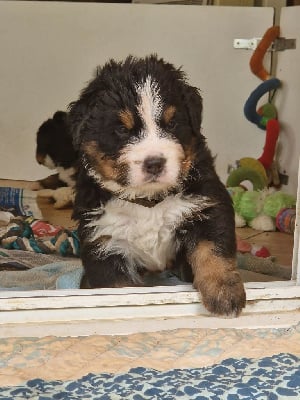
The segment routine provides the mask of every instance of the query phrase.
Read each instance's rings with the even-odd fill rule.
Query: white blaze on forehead
[[[151,76],[147,76],[146,80],[141,84],[137,84],[137,92],[140,98],[140,102],[137,107],[138,112],[145,125],[144,127],[149,135],[157,132],[157,126],[156,121],[158,121],[162,114],[163,104],[162,99],[160,95],[158,83],[156,81],[152,80]]]
[[[155,186],[158,185],[157,190],[165,190],[178,185],[178,178],[180,174],[181,162],[184,158],[184,152],[180,143],[173,138],[167,136],[163,129],[158,125],[162,115],[164,104],[160,93],[159,84],[151,76],[147,76],[144,82],[137,84],[136,88],[139,99],[137,106],[137,110],[142,121],[143,127],[137,138],[124,147],[121,153],[120,161],[129,165],[128,179],[131,186],[135,188],[144,189],[147,196],[154,188],[151,178],[143,168],[144,162],[147,158],[156,157],[160,157],[165,159],[165,165],[159,176],[155,179]]]

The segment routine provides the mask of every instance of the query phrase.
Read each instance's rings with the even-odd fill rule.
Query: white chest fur
[[[177,195],[168,197],[153,208],[149,208],[123,200],[117,199],[110,200],[103,209],[93,210],[93,219],[89,224],[91,231],[90,240],[93,241],[102,236],[110,236],[111,240],[106,243],[105,248],[99,248],[99,254],[103,252],[108,253],[118,253],[124,255],[130,264],[135,265],[143,266],[149,270],[164,270],[168,261],[174,258],[177,249],[177,245],[175,241],[175,229],[190,215],[196,213],[197,219],[205,218],[204,214],[200,212],[210,205],[209,199],[202,197],[185,197]]]

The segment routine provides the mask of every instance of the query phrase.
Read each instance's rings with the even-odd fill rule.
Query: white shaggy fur
[[[137,84],[137,92],[139,96],[140,101],[137,107],[138,112],[144,123],[145,128],[149,134],[155,134],[157,131],[157,127],[156,122],[160,119],[162,112],[163,106],[163,102],[159,92],[159,87],[157,83],[149,75],[143,84]]]
[[[174,236],[176,227],[190,216],[196,219],[207,219],[204,210],[212,205],[211,201],[205,197],[197,196],[197,197],[177,195],[171,195],[151,209],[143,206],[123,200],[117,199],[110,200],[104,207],[91,211],[92,221],[87,225],[91,230],[89,241],[95,241],[102,236],[112,236],[103,248],[103,244],[98,246],[95,253],[104,254],[120,254],[126,257],[127,262],[133,274],[137,266],[142,266],[151,271],[161,271],[165,269],[168,262],[174,258],[178,245],[175,240]]]

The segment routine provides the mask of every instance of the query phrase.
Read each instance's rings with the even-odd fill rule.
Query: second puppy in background
[[[56,111],[52,117],[42,123],[37,132],[36,139],[36,159],[38,163],[52,170],[56,170],[57,174],[52,175],[44,179],[39,180],[40,188],[55,189],[65,186],[74,187],[75,183],[74,175],[76,171],[76,166],[78,155],[73,146],[67,120],[67,113],[62,111]]]

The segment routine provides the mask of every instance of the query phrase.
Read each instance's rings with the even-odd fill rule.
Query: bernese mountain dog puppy
[[[38,163],[52,170],[55,169],[57,173],[39,181],[40,186],[43,188],[55,189],[59,187],[67,186],[74,187],[75,183],[74,174],[75,176],[78,155],[73,146],[68,123],[67,113],[62,111],[56,111],[53,116],[41,124],[36,135],[36,159]]]
[[[79,221],[79,234],[82,260],[89,288],[142,285],[144,271],[160,271],[179,265],[192,279],[194,287],[201,292],[203,303],[209,311],[217,315],[238,315],[245,305],[245,290],[237,269],[234,212],[229,194],[215,172],[214,161],[201,132],[202,102],[198,89],[188,85],[184,72],[154,55],[143,58],[135,58],[130,56],[122,62],[110,61],[102,67],[98,67],[96,75],[82,92],[78,100],[70,104],[69,121],[75,148],[79,153],[79,167],[75,190],[74,218]]]

